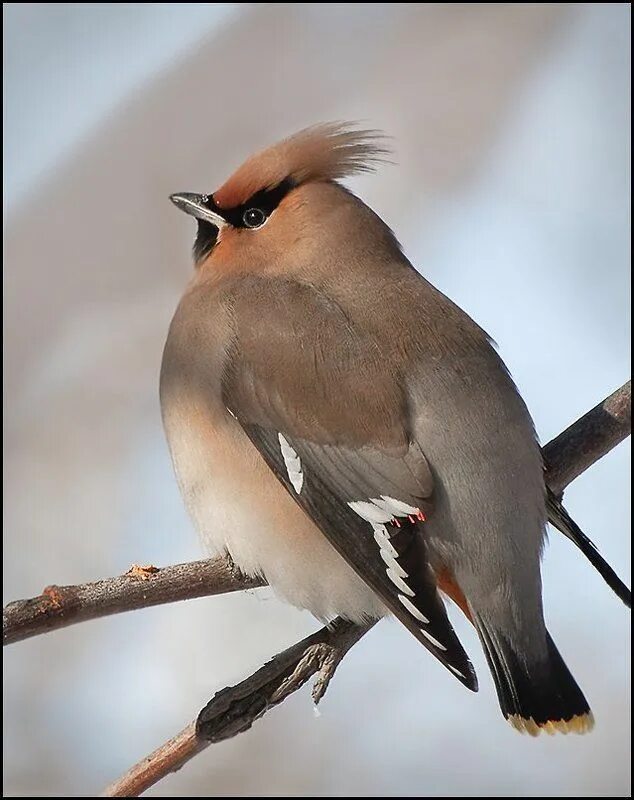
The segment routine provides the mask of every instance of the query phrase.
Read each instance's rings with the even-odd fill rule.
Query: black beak
[[[210,196],[183,192],[170,195],[170,199],[179,209],[192,216],[198,219],[209,223],[219,228],[226,224],[226,220],[219,214],[209,208]],[[213,199],[210,203],[213,204]]]

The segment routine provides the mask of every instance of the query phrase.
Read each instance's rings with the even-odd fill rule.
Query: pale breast
[[[239,425],[224,409],[215,412],[193,400],[171,396],[163,410],[165,428],[179,485],[187,507],[209,554],[228,553],[239,568],[248,575],[263,575],[278,595],[295,606],[309,610],[320,620],[327,621],[338,615],[357,622],[383,616],[387,611],[375,594],[353,571],[277,480]]]

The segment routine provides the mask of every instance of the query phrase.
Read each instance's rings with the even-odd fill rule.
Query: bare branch
[[[250,677],[233,687],[226,688],[216,694],[200,713],[197,720],[132,768],[121,778],[106,789],[102,796],[117,797],[134,797],[142,793],[168,774],[176,771],[210,744],[232,737],[250,728],[255,720],[303,686],[312,675],[317,674],[313,690],[313,699],[316,704],[321,700],[340,661],[348,651],[372,626],[362,627],[337,619],[333,624],[320,630],[279,654]]]
[[[581,474],[631,434],[631,381],[628,381],[605,400],[583,416],[543,448],[544,461],[547,467],[547,479],[549,487],[556,495],[560,495],[566,487]]]
[[[242,576],[228,560],[212,559],[161,568],[136,568],[121,576],[74,586],[49,586],[38,597],[12,602],[5,607],[3,617],[3,644],[8,644],[58,628],[104,616],[180,600],[226,593],[265,585],[264,580]],[[543,448],[548,486],[559,496],[568,484],[630,434],[631,428],[631,381],[624,385]]]
[[[261,579],[248,577],[238,572],[233,564],[226,559],[217,558],[159,568],[153,567],[134,567],[124,575],[84,584],[67,586],[47,586],[39,597],[11,602],[3,610],[3,645],[10,644],[55,629],[104,616],[156,605],[205,596],[221,594],[263,586],[265,582]]]
[[[106,788],[99,796],[108,797],[137,797],[157,782],[171,773],[177,771],[192,758],[206,748],[209,743],[197,737],[195,720],[175,736],[129,770],[126,774]]]

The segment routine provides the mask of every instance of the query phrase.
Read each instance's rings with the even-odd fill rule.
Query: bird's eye
[[[243,215],[243,221],[245,226],[249,228],[259,228],[265,223],[267,216],[265,212],[258,208],[250,208],[245,211]]]

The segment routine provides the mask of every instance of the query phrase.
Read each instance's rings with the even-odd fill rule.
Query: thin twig
[[[206,748],[210,743],[196,737],[196,721],[193,721],[179,733],[161,746],[127,772],[124,776],[107,787],[100,796],[107,797],[137,797],[157,782],[171,773],[177,771],[192,758]]]
[[[11,602],[3,610],[3,645],[9,644],[53,630],[100,617],[171,602],[265,586],[264,580],[243,575],[225,558],[217,558],[159,568],[153,567],[133,567],[124,575],[84,584],[65,586],[48,585],[38,597]]]
[[[350,647],[368,631],[337,619],[331,630],[325,628],[283,652],[242,683],[218,692],[200,714],[196,723],[192,723],[174,738],[137,764],[105,791],[104,796],[119,797],[137,796],[169,774],[176,771],[211,743],[233,736],[250,728],[254,721],[299,688],[314,672],[319,673],[312,693],[316,703],[321,698],[338,664]],[[601,404],[581,418],[543,448],[547,469],[546,480],[552,491],[561,494],[568,484],[626,437],[630,431],[630,381]],[[327,649],[320,649],[320,644],[327,644]]]
[[[176,771],[210,744],[232,737],[250,728],[255,720],[303,686],[312,675],[318,674],[312,691],[315,705],[321,700],[338,665],[346,653],[372,627],[359,627],[338,618],[334,623],[313,634],[279,654],[248,678],[235,686],[226,688],[216,694],[200,713],[196,721],[189,724],[186,728],[132,768],[127,774],[104,790],[103,797],[125,797],[138,796],[171,772]]]

